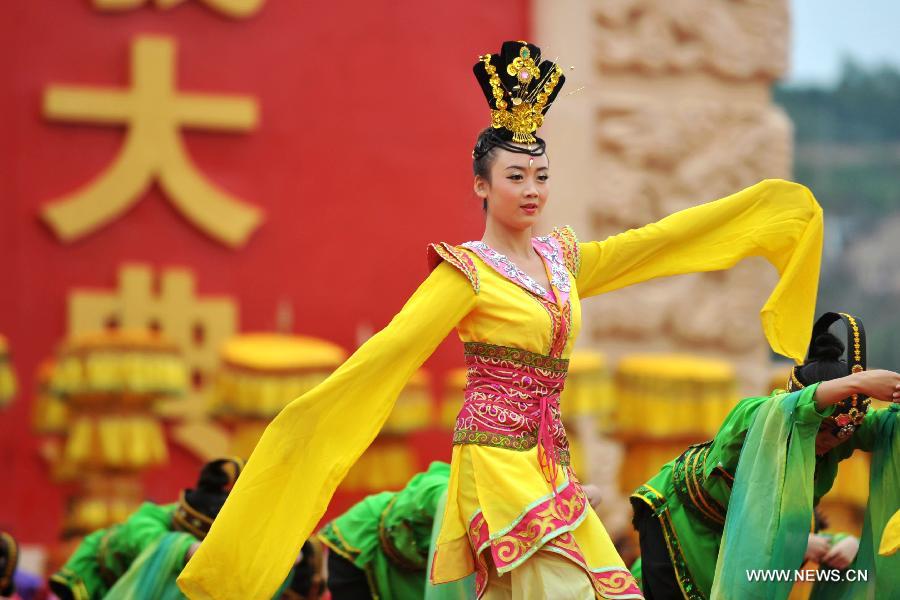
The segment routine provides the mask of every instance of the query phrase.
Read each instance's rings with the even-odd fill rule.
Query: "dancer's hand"
[[[881,400],[895,402],[900,402],[900,374],[892,371],[884,370],[873,370],[860,372],[850,376],[856,378],[859,391],[868,396]]]
[[[804,562],[810,562],[821,563],[825,555],[829,550],[829,542],[828,538],[816,534],[810,533],[808,539],[808,546],[804,558]]]
[[[845,569],[855,560],[859,547],[859,540],[853,536],[848,536],[832,546],[830,550],[822,558],[821,562],[831,567],[839,569]]]

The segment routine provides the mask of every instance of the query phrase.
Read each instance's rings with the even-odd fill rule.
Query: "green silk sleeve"
[[[726,470],[733,475],[736,467],[746,434],[752,423],[757,411],[762,404],[769,400],[769,397],[754,397],[741,400],[728,415],[716,434],[713,443],[712,454],[719,457],[719,461]],[[714,468],[716,464],[707,464],[708,469]]]
[[[170,530],[174,505],[161,506],[151,503],[145,503],[123,523],[94,532],[85,538],[59,572],[51,577],[51,587],[59,593],[63,587],[76,600],[92,600],[105,597],[108,590],[129,567],[138,555]]]
[[[416,474],[400,492],[384,492],[369,496],[329,523],[319,532],[318,538],[331,549],[352,562],[367,573],[369,581],[378,589],[373,590],[378,597],[399,600],[420,600],[426,590],[426,569],[433,526],[439,502],[447,492],[450,470],[448,463],[434,462],[426,472]]]
[[[728,472],[734,474],[739,460],[746,436],[756,417],[757,411],[766,403],[779,401],[787,392],[777,391],[769,396],[742,399],[728,415],[714,438],[713,449],[713,455],[718,456],[721,464]],[[833,407],[820,412],[815,408],[815,396],[807,394],[800,397],[797,402],[796,409],[796,425],[808,432],[812,430],[817,430],[822,420],[833,412]],[[710,464],[706,466],[710,470],[717,465]]]
[[[105,594],[109,587],[101,575],[97,557],[97,553],[101,541],[108,532],[105,528],[90,534],[84,538],[60,570],[49,578],[49,586],[54,593],[61,598],[71,597],[75,600],[93,600],[101,597]]]
[[[900,505],[900,407],[895,404],[888,408],[872,411],[866,416],[864,435],[857,442],[861,447],[871,443],[870,489],[858,554],[850,569],[866,573],[867,581],[852,581],[848,578],[842,582],[815,586],[810,600],[872,600],[884,598],[900,598],[900,553],[884,556],[878,552],[885,527]],[[860,433],[862,427],[854,433],[854,437]]]
[[[785,600],[790,592],[792,581],[771,582],[749,581],[748,571],[760,569],[799,569],[802,562],[808,539],[813,507],[813,480],[815,468],[815,436],[817,428],[799,423],[800,406],[813,401],[818,384],[797,392],[777,395],[759,405],[745,439],[736,471],[716,567],[711,596],[713,600],[736,598],[743,600]]]
[[[396,492],[383,492],[368,496],[325,525],[318,534],[318,538],[333,551],[352,562],[361,569],[365,569],[371,562],[379,545],[378,525],[382,514],[397,494]]]
[[[382,527],[386,539],[409,568],[425,570],[428,557],[428,550],[432,528],[438,503],[441,497],[449,488],[450,464],[437,461],[432,463],[427,471],[414,476],[403,490],[394,499],[382,519]]]
[[[192,535],[182,532],[169,532],[156,539],[139,554],[126,572],[109,591],[103,600],[180,600],[184,598],[176,584],[176,578],[185,564],[185,553],[196,540]]]
[[[157,541],[172,529],[172,515],[175,509],[175,505],[157,505],[153,503],[145,502],[116,531],[111,541],[111,547],[116,553],[126,557],[129,563],[149,546]]]

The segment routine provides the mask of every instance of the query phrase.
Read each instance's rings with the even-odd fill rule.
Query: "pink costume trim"
[[[573,229],[569,226],[554,228],[548,237],[553,238],[559,245],[563,254],[563,259],[564,263],[573,276],[577,278],[580,272],[581,262],[580,250],[577,237]]]
[[[634,577],[629,570],[620,566],[615,566],[593,569],[588,566],[574,535],[570,532],[566,532],[549,541],[542,550],[553,552],[564,556],[584,569],[590,577],[596,593],[604,598],[613,599],[643,599],[643,595]]]
[[[569,361],[512,348],[471,342],[465,344],[466,362],[468,368],[464,402],[458,415],[454,435],[454,444],[473,444],[497,447],[509,450],[526,451],[537,446],[541,470],[555,492],[557,466],[569,464],[568,440],[561,419],[559,400],[564,384]]]
[[[529,292],[535,300],[539,302],[546,311],[551,321],[551,344],[549,350],[550,356],[558,357],[562,355],[571,332],[571,304],[569,300],[571,289],[570,271],[567,266],[565,250],[558,239],[552,235],[532,239],[532,245],[542,258],[546,269],[550,271],[551,290],[547,290],[505,256],[481,241],[466,242],[460,246],[473,251],[489,266],[511,282]]]
[[[554,303],[558,301],[562,302],[554,292],[559,290],[558,286],[562,286],[567,296],[569,289],[568,273],[552,270],[553,263],[548,262],[548,257],[558,252],[561,257],[561,252],[558,247],[553,247],[548,238],[532,238],[532,245],[542,258],[545,266],[551,269],[550,283],[553,290],[549,290],[535,280],[505,255],[497,251],[484,242],[480,241],[465,242],[462,246],[476,253],[482,260],[507,279],[545,301]]]
[[[631,573],[623,567],[615,566],[594,569],[590,569],[571,531],[578,527],[586,516],[588,507],[587,499],[570,469],[568,477],[561,487],[556,498],[549,495],[540,499],[525,511],[523,515],[505,529],[492,535],[483,514],[480,510],[469,520],[468,535],[475,565],[477,598],[481,598],[486,590],[491,562],[487,561],[488,551],[496,571],[501,575],[518,567],[539,550],[552,551],[571,560],[584,569],[589,576],[597,593],[606,598],[622,599],[643,597]]]
[[[550,282],[555,292],[556,300],[558,305],[566,305],[571,289],[568,269],[565,264],[563,252],[558,240],[549,236],[532,238],[532,245],[542,257],[551,274]]]

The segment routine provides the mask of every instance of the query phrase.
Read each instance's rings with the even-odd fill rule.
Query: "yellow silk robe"
[[[269,425],[207,537],[179,577],[179,586],[192,600],[269,598],[285,578],[301,547],[323,515],[333,493],[353,463],[375,438],[407,380],[454,327],[464,342],[483,342],[546,354],[551,343],[551,319],[532,295],[482,262],[471,252],[456,248],[471,255],[475,270],[444,262],[434,269],[391,322],[362,346],[322,384],[289,404]],[[596,242],[578,243],[568,249],[577,259],[569,262],[572,285],[570,333],[561,357],[568,358],[580,325],[580,299],[660,277],[685,273],[728,269],[747,256],[763,256],[780,272],[780,279],[761,311],[762,328],[774,351],[801,361],[810,335],[818,283],[823,227],[821,209],[806,187],[782,180],[767,180],[725,198],[679,212],[658,222]],[[455,576],[469,568],[459,533],[468,509],[476,502],[488,518],[500,521],[527,508],[516,504],[532,494],[545,495],[548,488],[533,453],[469,445],[454,447],[448,507],[439,543],[450,545],[445,574]],[[580,526],[590,528],[588,537],[580,536],[598,559],[622,564],[595,515],[587,517]]]

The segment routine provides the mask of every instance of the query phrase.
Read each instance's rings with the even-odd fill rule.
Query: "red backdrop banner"
[[[58,534],[63,511],[63,490],[51,482],[30,425],[35,371],[66,333],[66,294],[76,287],[116,288],[116,272],[123,262],[143,262],[155,267],[184,266],[196,273],[199,294],[230,295],[240,303],[240,331],[273,330],[279,301],[290,299],[295,309],[294,331],[355,347],[358,327],[383,327],[426,274],[425,244],[439,240],[457,242],[480,237],[483,216],[471,190],[470,151],[478,130],[488,122],[487,106],[470,71],[479,54],[498,49],[501,41],[527,35],[526,0],[423,2],[419,0],[373,0],[365,2],[303,2],[268,0],[255,17],[231,20],[214,10],[214,4],[191,0],[167,11],[152,4],[116,14],[98,12],[88,0],[13,0],[0,4],[0,58],[4,80],[0,106],[3,137],[0,153],[0,332],[8,336],[22,392],[0,416],[0,466],[5,492],[0,495],[0,526],[27,543],[50,543]],[[259,103],[260,126],[246,133],[184,132],[188,153],[210,182],[266,211],[266,220],[242,249],[231,249],[204,235],[179,214],[156,184],[122,218],[73,243],[61,243],[38,217],[46,203],[78,188],[108,168],[123,144],[125,127],[54,123],[41,116],[42,95],[49,84],[128,88],[131,41],[141,34],[166,35],[176,42],[177,87],[184,92],[252,95]],[[146,474],[146,491],[150,500],[170,501],[195,478],[199,461],[173,445],[170,466]],[[458,341],[443,344],[427,366],[437,376],[462,362]],[[421,459],[449,458],[449,436],[438,447],[422,441]],[[342,497],[333,511],[353,500]]]

